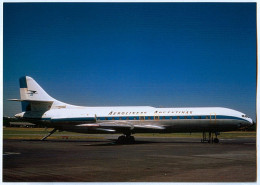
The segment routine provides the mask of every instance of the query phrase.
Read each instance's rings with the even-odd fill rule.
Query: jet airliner
[[[186,132],[203,132],[201,142],[212,142],[219,143],[218,137],[219,132],[232,131],[244,127],[253,126],[253,121],[247,115],[241,112],[227,108],[217,107],[202,107],[164,108],[160,108],[149,106],[124,106],[102,107],[87,107],[71,105],[57,100],[48,95],[34,79],[28,76],[24,76],[19,79],[20,87],[20,99],[9,99],[12,101],[19,101],[22,105],[22,112],[15,115],[16,118],[36,124],[43,124],[47,127],[53,128],[53,130],[41,139],[44,140],[56,131],[69,131],[83,133],[120,133],[124,134],[118,137],[117,142],[121,144],[128,143],[134,143],[135,139],[132,135],[135,133],[163,133]],[[215,133],[215,138],[212,137]]]

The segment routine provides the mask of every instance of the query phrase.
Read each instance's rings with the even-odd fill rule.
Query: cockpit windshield
[[[247,115],[242,115],[242,117],[249,118]]]

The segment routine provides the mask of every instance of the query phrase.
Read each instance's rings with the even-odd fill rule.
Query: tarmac
[[[46,141],[13,139],[9,140],[3,140],[3,182],[256,182],[256,138],[220,139],[220,143],[216,144],[205,143],[201,143],[199,138],[154,138],[136,137],[136,144],[120,145],[114,143],[116,136],[104,135],[103,137],[94,139],[74,140],[53,140],[47,139]]]

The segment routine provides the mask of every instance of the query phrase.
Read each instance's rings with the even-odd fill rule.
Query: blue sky
[[[216,106],[226,107],[238,110],[247,114],[255,120],[256,94],[256,3],[4,3],[4,34],[3,87],[4,103],[3,116],[12,116],[16,113],[21,111],[21,105],[16,102],[10,102],[5,99],[19,98],[19,86],[18,79],[22,76],[27,75],[32,77],[52,96],[61,101],[77,105],[95,106],[144,105],[167,107],[185,107]]]

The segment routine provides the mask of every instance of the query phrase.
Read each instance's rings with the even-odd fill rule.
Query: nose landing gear
[[[218,138],[214,138],[213,142],[215,143],[219,143],[219,139]]]
[[[203,142],[214,143],[212,142],[217,143],[219,143],[219,139],[217,137],[219,134],[219,132],[215,132],[215,136],[216,136],[213,140],[213,136],[212,132],[209,132],[209,135],[207,139],[206,132],[203,132],[203,136],[201,140],[201,142],[205,143]]]
[[[219,143],[219,139],[216,137],[221,134],[219,132],[215,132],[215,137],[213,141],[215,143]]]

